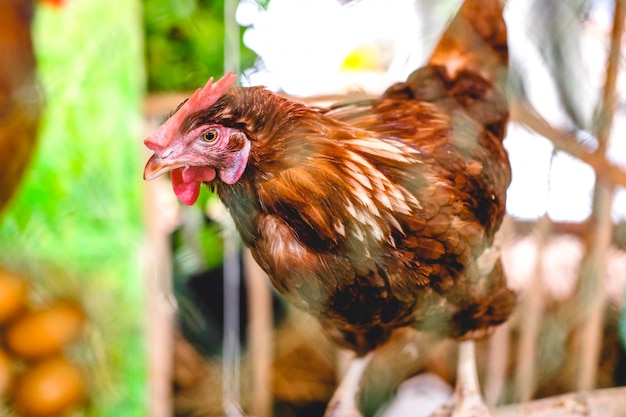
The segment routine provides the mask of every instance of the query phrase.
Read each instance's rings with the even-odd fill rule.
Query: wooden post
[[[587,390],[594,388],[601,347],[605,303],[604,284],[606,273],[606,256],[612,240],[612,223],[611,212],[614,186],[603,183],[600,179],[596,178],[590,232],[586,255],[581,265],[577,293],[577,297],[583,307],[583,322],[579,332],[580,348],[579,368],[577,372],[577,389]],[[621,0],[616,0],[610,49],[607,63],[606,78],[595,130],[598,143],[597,153],[602,155],[606,153],[612,128],[616,98],[615,94],[624,24],[624,6]]]

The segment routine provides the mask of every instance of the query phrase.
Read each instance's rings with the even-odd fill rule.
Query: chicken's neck
[[[289,102],[278,101],[277,107],[266,106],[263,117],[269,121],[267,125],[257,122],[260,127],[250,135],[252,145],[246,170],[237,184],[228,185],[220,182],[216,186],[220,197],[230,212],[245,242],[252,245],[258,237],[256,226],[259,216],[270,215],[291,216],[290,220],[302,225],[305,230],[318,231],[329,229],[332,217],[340,217],[340,213],[333,213],[333,207],[346,207],[346,178],[344,158],[346,157],[345,140],[354,138],[354,132],[340,123],[325,117],[314,109]],[[300,229],[299,233],[302,237],[305,233]],[[277,125],[274,120],[282,120]],[[328,232],[324,238],[330,238]],[[311,212],[320,211],[319,215]]]

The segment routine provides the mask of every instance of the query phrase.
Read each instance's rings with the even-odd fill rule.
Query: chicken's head
[[[230,72],[214,84],[212,77],[203,88],[199,89],[161,126],[149,137],[143,143],[155,153],[149,160],[144,171],[144,179],[150,180],[170,171],[174,192],[185,205],[192,205],[197,200],[202,182],[211,182],[218,176],[224,183],[233,184],[237,182],[245,170],[250,152],[250,142],[244,133],[237,129],[213,123],[193,122],[189,124],[189,120],[203,120],[192,116],[213,105],[236,82],[236,76]]]

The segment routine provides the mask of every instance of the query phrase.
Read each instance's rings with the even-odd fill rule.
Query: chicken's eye
[[[209,143],[214,142],[218,137],[218,133],[216,129],[210,129],[203,133],[202,138],[203,141]]]

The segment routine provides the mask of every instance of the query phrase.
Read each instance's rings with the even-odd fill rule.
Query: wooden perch
[[[494,413],[495,417],[569,417],[573,416],[582,417],[623,417],[626,412],[626,388],[620,387],[584,392],[571,393],[498,408]]]
[[[598,179],[607,182],[612,185],[619,185],[626,188],[626,172],[618,166],[607,159],[604,154],[592,151],[585,148],[573,135],[560,131],[552,126],[543,118],[531,104],[524,100],[519,98],[515,98],[510,101],[511,120],[520,124],[541,135],[552,142],[555,148],[567,153],[576,158],[590,165],[596,172]]]

